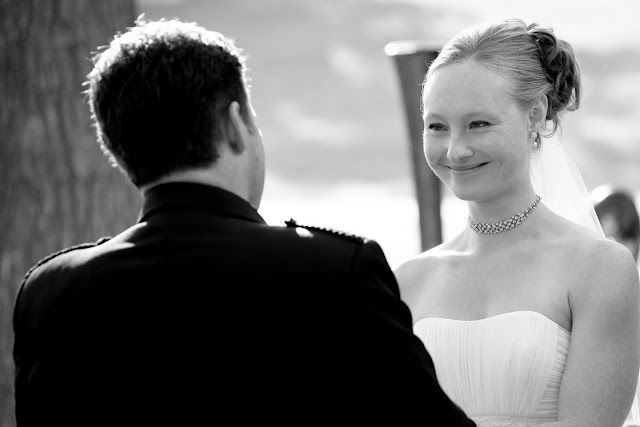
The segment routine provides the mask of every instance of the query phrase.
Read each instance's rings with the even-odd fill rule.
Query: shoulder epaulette
[[[28,270],[24,277],[22,281],[21,287],[27,280],[33,271],[44,264],[53,259],[63,254],[76,250],[94,247],[102,244],[111,239],[111,237],[102,237],[95,242],[91,243],[84,243],[75,245],[61,250],[53,253],[47,256],[39,261],[32,267]]]
[[[285,221],[286,227],[299,227],[310,230],[315,231],[325,232],[344,239],[358,244],[362,244],[366,243],[367,239],[356,235],[337,230],[329,229],[331,228],[313,226],[303,225],[298,223],[293,219],[289,219],[291,220]]]

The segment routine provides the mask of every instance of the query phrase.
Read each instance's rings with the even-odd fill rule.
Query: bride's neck
[[[515,192],[511,194],[503,194],[490,199],[478,201],[469,201],[468,204],[469,213],[472,220],[481,223],[493,223],[506,220],[529,209],[534,203],[537,197],[535,192],[531,186],[523,190]]]

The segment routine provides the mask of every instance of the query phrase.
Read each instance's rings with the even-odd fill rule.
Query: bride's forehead
[[[460,106],[476,106],[485,104],[502,103],[510,101],[510,88],[511,82],[504,77],[480,67],[473,60],[459,63],[446,65],[439,68],[426,80],[424,88],[424,104],[460,104]]]

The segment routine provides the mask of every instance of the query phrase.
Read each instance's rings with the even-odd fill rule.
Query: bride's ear
[[[529,112],[529,131],[538,131],[543,128],[546,122],[546,119],[548,107],[548,100],[546,95],[544,95],[538,99],[531,108]]]

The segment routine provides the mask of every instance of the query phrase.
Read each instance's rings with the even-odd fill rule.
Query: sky
[[[231,37],[245,51],[252,84],[252,99],[264,137],[268,173],[260,212],[269,223],[277,225],[292,217],[303,224],[335,228],[378,240],[393,267],[420,252],[417,204],[409,154],[409,138],[398,78],[392,59],[384,53],[387,43],[405,40],[426,41],[439,46],[466,26],[514,17],[552,27],[557,36],[572,43],[583,69],[584,95],[581,109],[566,117],[562,133],[563,144],[579,167],[589,190],[606,183],[638,193],[640,184],[640,31],[636,22],[640,12],[640,2],[633,0],[588,1],[565,0],[522,2],[507,0],[466,1],[390,0],[138,0],[138,10],[149,18],[176,18],[193,21]],[[445,240],[466,225],[466,205],[444,190],[441,210]]]

